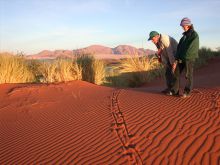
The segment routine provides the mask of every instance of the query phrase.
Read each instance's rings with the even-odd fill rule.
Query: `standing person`
[[[190,19],[186,17],[181,20],[180,27],[181,25],[184,31],[183,36],[182,38],[181,38],[177,48],[176,61],[174,66],[173,67],[174,74],[175,80],[174,87],[171,94],[175,94],[175,93],[179,92],[180,80],[181,73],[185,70],[185,74],[186,82],[183,94],[183,98],[190,96],[193,86],[193,75],[194,63],[196,59],[197,57],[198,59],[199,41],[199,37],[196,31],[195,31]]]
[[[164,64],[165,68],[165,74],[166,84],[167,88],[161,92],[167,94],[171,93],[171,89],[173,88],[174,82],[174,77],[172,71],[173,66],[175,62],[175,56],[177,49],[177,45],[178,45],[177,41],[173,38],[169,36],[164,34],[160,34],[156,31],[151,31],[149,35],[149,37],[148,41],[151,40],[156,46],[158,50],[157,54],[158,56],[158,61]]]

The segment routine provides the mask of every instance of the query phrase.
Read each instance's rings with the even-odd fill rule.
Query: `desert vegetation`
[[[15,56],[11,54],[7,53],[0,53],[0,83],[21,83],[32,82],[36,81],[34,75],[30,69],[27,61],[23,57],[19,55]]]
[[[216,48],[218,49],[215,51],[213,51],[209,48],[203,47],[199,49],[199,57],[196,62],[195,64],[197,69],[198,68],[206,64],[207,64],[208,60],[217,56],[220,56],[220,49]]]
[[[82,75],[81,80],[89,82],[100,85],[104,82],[105,78],[105,65],[104,61],[96,59],[92,55],[88,54],[79,54],[81,55],[77,55],[76,61],[77,65],[81,68],[81,71]]]
[[[156,77],[164,75],[162,74],[163,72],[162,65],[158,63],[156,58],[153,57],[155,56],[146,56],[140,57],[136,56],[132,56],[132,57],[125,59],[121,60],[120,64],[112,68],[111,72],[107,75],[107,79],[110,85],[124,87],[137,87],[142,85],[143,84],[152,80]]]
[[[38,77],[39,81],[48,83],[55,82],[64,82],[74,80],[81,80],[81,69],[79,65],[78,66],[75,60],[68,59],[68,60],[61,59],[57,59],[52,62],[48,61],[46,61],[42,62],[39,66],[38,64],[38,75],[35,76]]]
[[[34,60],[30,60],[26,59],[24,55],[15,55],[8,53],[0,53],[0,83],[46,83],[63,82],[75,80],[81,80],[90,82],[95,84],[102,85],[125,87],[137,87],[150,81],[156,78],[164,75],[164,72],[162,64],[159,64],[154,56],[133,56],[129,58],[120,60],[117,64],[108,64],[108,67],[106,61],[96,59],[90,54],[78,54],[75,58],[71,59],[64,59],[60,58],[53,60],[46,61]],[[199,51],[199,57],[195,64],[197,68],[202,66],[206,64],[209,59],[220,55],[220,50],[216,51],[212,51],[211,49],[203,47]]]
[[[0,83],[39,83],[39,82],[43,83],[64,82],[74,80],[81,80],[90,82],[96,84],[100,84],[104,81],[105,75],[105,66],[103,61],[97,60],[91,55],[87,54],[80,55],[73,59],[63,59],[59,58],[59,59],[45,61],[33,60],[28,60],[22,55],[15,55],[7,53],[0,53]]]

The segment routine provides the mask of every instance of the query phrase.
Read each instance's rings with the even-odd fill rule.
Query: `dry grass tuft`
[[[97,84],[99,85],[103,83],[105,78],[105,65],[103,61],[96,59],[90,54],[81,54],[83,55],[78,55],[77,60],[76,60],[78,65],[82,68],[82,79],[83,81],[87,81],[92,83]]]
[[[122,67],[121,74],[125,74],[125,78],[128,84],[128,86],[133,87],[141,86],[143,84],[152,80],[157,74],[157,76],[162,75],[162,68],[160,64],[155,60],[153,58],[147,57],[140,57],[136,56],[123,60],[121,65]]]
[[[22,56],[18,56],[8,53],[0,53],[0,83],[22,83],[33,82],[35,81],[35,77],[33,73],[29,70],[29,67],[27,61]]]
[[[57,59],[52,62],[43,62],[43,63],[39,68],[39,72],[41,73],[42,77],[42,82],[50,83],[53,82],[64,82],[74,80],[81,80],[81,74],[82,70],[77,64],[74,60],[61,59]]]

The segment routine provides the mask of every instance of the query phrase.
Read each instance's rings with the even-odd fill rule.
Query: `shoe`
[[[167,91],[165,94],[169,96],[179,96],[179,91],[175,93],[174,91]]]
[[[186,98],[190,96],[190,94],[185,92],[184,92],[182,96],[182,98]]]

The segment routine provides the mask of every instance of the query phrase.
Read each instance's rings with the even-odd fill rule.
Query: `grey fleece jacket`
[[[165,34],[160,34],[160,38],[157,46],[163,51],[161,53],[162,63],[166,65],[168,64],[172,64],[171,65],[175,62],[175,57],[177,49],[178,44],[176,40],[173,38]]]

